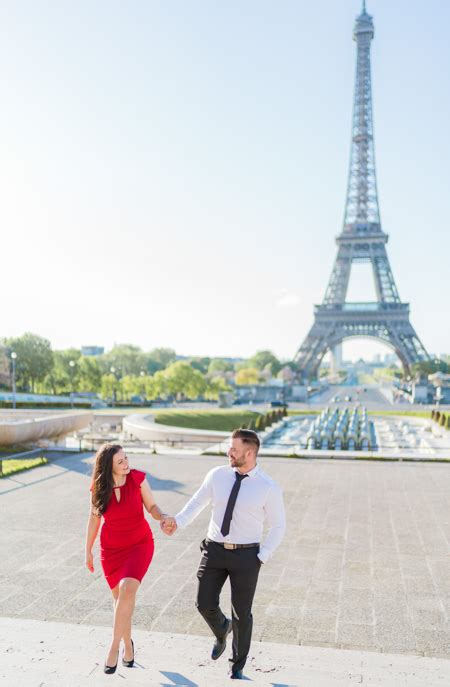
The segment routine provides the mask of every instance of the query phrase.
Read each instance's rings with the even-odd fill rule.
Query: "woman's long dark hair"
[[[100,447],[96,454],[93,472],[92,493],[92,506],[99,515],[103,515],[107,507],[112,494],[113,486],[113,458],[116,453],[123,448],[120,445],[107,443]]]

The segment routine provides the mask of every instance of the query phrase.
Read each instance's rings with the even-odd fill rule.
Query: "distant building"
[[[82,346],[81,349],[81,354],[84,356],[99,356],[103,354],[104,354],[104,347],[96,346]]]
[[[394,365],[398,365],[399,363],[399,359],[396,353],[386,353],[384,357],[384,364],[387,366],[394,364]]]
[[[290,366],[284,366],[280,371],[278,375],[278,378],[282,380],[285,383],[290,383],[294,382],[295,378],[295,373]]]
[[[236,397],[236,401],[244,403],[266,403],[278,400],[285,400],[285,387],[280,379],[281,385],[277,386],[257,384],[247,385],[240,385],[235,387]]]

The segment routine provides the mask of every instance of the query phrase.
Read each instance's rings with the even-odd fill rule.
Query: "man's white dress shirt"
[[[212,512],[208,530],[207,538],[219,543],[245,544],[252,543],[260,543],[259,558],[263,563],[267,562],[281,542],[286,529],[284,504],[281,490],[277,483],[271,478],[257,465],[247,475],[242,481],[233,512],[229,534],[224,537],[221,532],[221,528],[230,493],[236,480],[235,475],[236,470],[228,466],[222,466],[212,469],[206,476],[201,486],[175,518],[178,527],[183,528],[190,524],[194,519],[208,504],[212,502]],[[267,519],[269,530],[263,543],[262,541],[264,520]]]

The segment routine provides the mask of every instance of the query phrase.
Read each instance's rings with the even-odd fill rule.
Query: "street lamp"
[[[12,368],[12,382],[13,404],[13,409],[17,408],[16,407],[16,361],[17,355],[15,352],[11,352]]]
[[[111,366],[110,369],[111,374],[114,376],[113,386],[112,403],[112,408],[113,406],[114,408],[116,399],[115,398],[115,378],[116,380],[115,374],[116,370],[114,366]]]
[[[76,364],[74,360],[70,360],[69,363],[70,371],[71,391],[70,395],[71,401],[71,408],[75,407],[74,406],[73,393],[74,393],[73,386],[74,371],[75,365]]]
[[[144,370],[142,369],[141,368],[140,375],[142,383],[141,389],[141,406],[145,405],[144,404],[145,398],[145,385],[143,381],[143,377],[144,378],[146,374]]]

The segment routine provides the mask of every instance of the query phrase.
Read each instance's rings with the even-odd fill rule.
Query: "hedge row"
[[[257,432],[262,432],[273,424],[279,421],[287,415],[287,409],[284,405],[283,407],[275,410],[272,410],[264,414],[258,415],[255,419],[251,419],[246,428],[253,430]]]
[[[37,404],[34,402],[16,402],[16,408],[21,409],[62,409],[73,408],[70,404],[51,402],[41,403]],[[92,407],[90,403],[74,403],[73,409],[86,409]],[[0,401],[0,408],[12,409],[13,405],[12,401]]]
[[[450,413],[447,414],[443,412],[432,410],[431,413],[431,419],[438,423],[440,426],[445,427],[445,428],[450,430]]]

